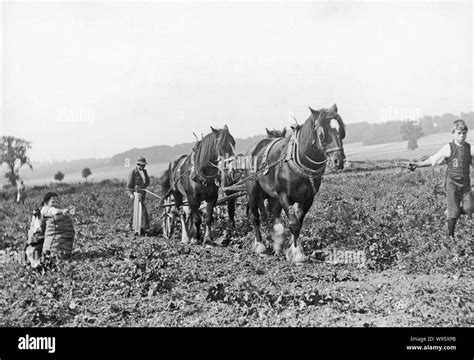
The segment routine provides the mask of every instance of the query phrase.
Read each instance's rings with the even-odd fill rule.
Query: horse
[[[195,144],[191,154],[181,156],[173,160],[160,178],[161,192],[166,195],[163,199],[171,194],[174,199],[176,209],[180,212],[182,227],[182,242],[196,244],[201,243],[201,233],[200,228],[202,221],[199,210],[202,202],[206,201],[205,235],[201,244],[215,246],[211,232],[211,226],[213,219],[213,212],[218,196],[220,174],[218,164],[221,158],[226,158],[234,155],[235,141],[226,124],[223,129],[215,129],[211,127],[212,131]],[[188,199],[189,217],[182,208],[184,198]]]
[[[242,179],[245,172],[245,165],[240,164],[244,164],[246,155],[242,154],[238,154],[232,158],[223,159],[219,165],[221,172],[221,185],[224,187],[230,187],[236,184]],[[228,218],[228,229],[235,229],[235,207],[236,199],[227,200]],[[281,130],[272,129],[265,128],[267,134],[266,138],[278,138],[285,137],[287,131],[286,127]],[[259,205],[259,208],[263,217],[267,218],[267,210],[262,199]],[[227,197],[240,191],[239,189],[228,189],[223,191]],[[247,203],[247,210],[246,208],[247,218],[249,215],[249,208]],[[231,234],[227,233],[226,237],[229,238]]]
[[[309,106],[311,114],[304,124],[296,126],[289,137],[285,137],[274,139],[262,139],[251,151],[250,155],[255,166],[253,170],[253,177],[247,180],[246,186],[255,238],[254,251],[261,256],[267,256],[269,251],[264,245],[260,231],[259,205],[263,199],[268,199],[272,217],[274,221],[273,228],[273,247],[275,254],[285,253],[286,259],[297,264],[301,264],[307,260],[299,237],[304,218],[312,205],[315,196],[319,190],[323,174],[328,162],[336,169],[343,169],[345,157],[342,142],[345,136],[345,126],[342,119],[338,113],[336,103],[331,108],[327,109],[314,110]],[[284,230],[280,218],[282,208],[287,216],[291,236],[288,242],[283,235]]]

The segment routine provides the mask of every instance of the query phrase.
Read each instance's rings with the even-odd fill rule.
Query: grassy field
[[[367,327],[390,326],[474,326],[472,295],[472,222],[462,218],[458,226],[458,237],[454,242],[447,238],[446,231],[443,174],[429,169],[412,173],[406,171],[338,174],[325,178],[302,230],[304,249],[310,260],[302,266],[291,265],[282,257],[259,258],[252,251],[253,236],[242,202],[237,212],[237,228],[229,245],[210,248],[179,243],[179,230],[174,239],[166,240],[158,233],[152,237],[136,237],[126,230],[130,214],[130,203],[123,191],[124,183],[108,181],[87,186],[80,184],[31,188],[26,206],[17,205],[10,200],[0,202],[0,220],[4,226],[0,248],[9,254],[22,253],[32,207],[48,189],[58,191],[63,205],[76,205],[74,220],[76,234],[72,260],[49,264],[39,271],[17,263],[14,256],[5,258],[1,270],[5,285],[0,296],[0,326],[183,326],[362,326]],[[225,229],[223,214],[215,221],[214,236],[219,241]],[[155,225],[160,223],[160,212],[152,198],[148,204]],[[349,258],[342,255],[350,253],[364,256]]]
[[[452,141],[452,135],[449,133],[441,133],[439,134],[434,134],[420,138],[418,141],[419,148],[414,151],[407,149],[407,142],[397,142],[374,145],[367,146],[363,146],[362,143],[355,143],[345,144],[344,147],[347,158],[354,161],[371,161],[386,160],[401,159],[414,160],[419,159],[425,156],[429,156],[435,153],[444,145],[450,141]],[[470,131],[468,135],[467,141],[472,144],[474,143],[474,132]]]

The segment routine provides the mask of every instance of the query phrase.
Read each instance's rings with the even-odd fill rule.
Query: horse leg
[[[206,245],[210,246],[214,246],[216,245],[212,238],[211,230],[211,226],[213,218],[213,213],[214,207],[216,203],[216,199],[211,201],[207,202],[206,210],[206,214],[205,225],[206,229],[203,244]]]
[[[237,200],[233,199],[228,201],[227,209],[228,211],[228,225],[224,236],[223,245],[227,245],[230,241],[232,236],[232,233],[235,228],[235,203],[236,201]]]
[[[267,220],[268,214],[267,210],[265,206],[265,199],[261,198],[258,202],[258,206],[260,213],[261,216],[263,221]]]
[[[260,194],[261,190],[260,185],[255,181],[249,181],[247,184],[248,202],[250,211],[250,215],[254,230],[255,238],[254,246],[254,250],[257,254],[262,255],[266,252],[265,246],[262,240],[262,237],[260,231],[260,226],[259,203],[261,198]]]
[[[227,205],[228,213],[228,224],[230,228],[235,228],[235,204],[236,200],[234,199],[227,201],[228,207]]]
[[[190,217],[191,229],[191,244],[199,244],[201,239],[200,229],[201,223],[201,216],[199,207],[199,203],[195,201],[192,201],[188,199],[188,202],[190,206],[191,213]]]
[[[183,197],[180,192],[175,192],[174,191],[173,196],[175,202],[175,206],[177,210],[179,213],[182,226],[182,238],[181,242],[184,243],[189,243],[189,232],[187,224],[187,218],[189,214],[188,208],[189,207],[181,205],[183,204]]]
[[[284,232],[284,227],[282,223],[280,218],[282,207],[278,199],[272,198],[269,201],[269,209],[270,207],[273,223],[273,229],[272,233],[273,247],[275,254],[281,254],[282,252],[285,241]]]
[[[301,227],[300,221],[296,215],[295,215],[293,207],[289,203],[288,195],[285,193],[281,193],[279,196],[280,202],[288,218],[289,228],[291,234],[290,245],[285,251],[285,253],[287,260],[298,264],[304,262],[306,259],[303,252],[300,243],[300,247],[296,246],[298,244],[297,241]]]
[[[289,248],[286,250],[286,254],[287,260],[291,261],[297,264],[301,264],[307,260],[307,257],[305,256],[300,237],[299,237],[303,222],[305,216],[309,210],[311,203],[309,205],[305,204],[297,203],[295,205],[297,208],[296,212],[297,224],[291,231],[291,235],[290,244]]]
[[[183,208],[180,212],[180,218],[182,226],[182,238],[181,242],[185,244],[188,243],[189,243],[189,233],[187,225],[187,215],[185,210]]]

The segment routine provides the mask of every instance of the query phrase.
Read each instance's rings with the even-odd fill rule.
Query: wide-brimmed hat
[[[147,160],[143,157],[139,157],[137,160],[137,164],[141,164],[144,165],[149,164],[145,161]]]

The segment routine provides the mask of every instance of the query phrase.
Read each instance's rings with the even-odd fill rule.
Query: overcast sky
[[[264,3],[132,3],[98,2],[54,3],[2,3],[2,82],[0,133],[29,139],[33,142],[31,157],[35,161],[104,157],[132,148],[194,141],[193,132],[208,134],[210,125],[221,128],[225,123],[236,138],[264,133],[264,128],[280,128],[290,124],[290,113],[302,122],[309,116],[308,106],[318,109],[336,103],[345,122],[393,120],[400,116],[439,115],[448,112],[457,114],[473,110],[472,28],[473,12],[472,3],[394,2],[364,3],[358,2]]]

